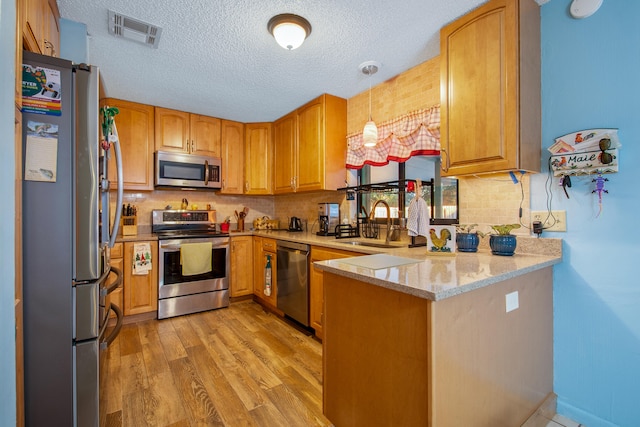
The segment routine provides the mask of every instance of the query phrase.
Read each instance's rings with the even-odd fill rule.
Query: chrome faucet
[[[369,217],[370,221],[373,221],[375,217],[375,211],[378,204],[383,204],[386,208],[387,230],[385,244],[389,245],[391,229],[391,216],[390,208],[387,202],[381,200],[377,200],[371,209]]]

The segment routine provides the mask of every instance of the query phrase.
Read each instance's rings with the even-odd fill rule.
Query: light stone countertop
[[[349,238],[337,239],[332,236],[319,236],[314,233],[302,232],[254,230],[247,230],[243,232],[231,232],[230,237],[250,235],[297,242],[317,246],[343,250],[366,255],[385,254],[398,257],[414,259],[418,262],[384,268],[369,268],[350,264],[343,259],[317,262],[316,265],[322,270],[423,298],[436,301],[560,263],[562,259],[562,239],[538,238],[517,235],[518,242],[515,256],[511,257],[492,255],[488,246],[488,238],[482,238],[478,253],[458,253],[454,256],[428,255],[425,247],[408,248],[408,241],[390,242],[395,248],[381,248],[351,245],[344,242],[355,240],[374,243],[384,243],[384,239]],[[141,233],[134,236],[119,236],[118,241],[157,241],[157,235],[150,233]]]
[[[528,253],[516,251],[515,256],[504,256],[492,255],[487,244],[481,245],[477,253],[457,253],[453,256],[439,255],[427,255],[426,247],[408,248],[408,242],[391,242],[397,248],[354,247],[343,242],[350,240],[360,240],[381,243],[385,240],[359,239],[339,239],[302,232],[270,231],[253,231],[254,235],[292,241],[374,255],[371,262],[392,261],[387,257],[376,256],[375,254],[384,254],[404,258],[403,262],[408,262],[405,258],[414,259],[415,263],[380,268],[349,264],[349,259],[341,259],[317,262],[316,266],[325,271],[430,300],[437,301],[560,263],[562,259],[562,239],[541,239],[525,236],[517,236],[519,249]],[[366,259],[359,263],[367,265]]]

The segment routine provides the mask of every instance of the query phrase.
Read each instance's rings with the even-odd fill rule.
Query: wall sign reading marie
[[[22,92],[23,112],[59,116],[61,115],[61,79],[59,70],[33,66],[28,64],[23,64],[22,81]]]

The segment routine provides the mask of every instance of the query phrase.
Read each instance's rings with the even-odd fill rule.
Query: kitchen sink
[[[400,246],[382,243],[367,242],[361,241],[345,241],[340,243],[357,246],[362,246],[380,248],[399,248]]]

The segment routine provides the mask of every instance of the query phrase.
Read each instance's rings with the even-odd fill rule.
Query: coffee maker
[[[318,203],[318,213],[319,231],[315,234],[323,236],[335,236],[335,229],[339,224],[340,213],[339,212],[339,203]]]

